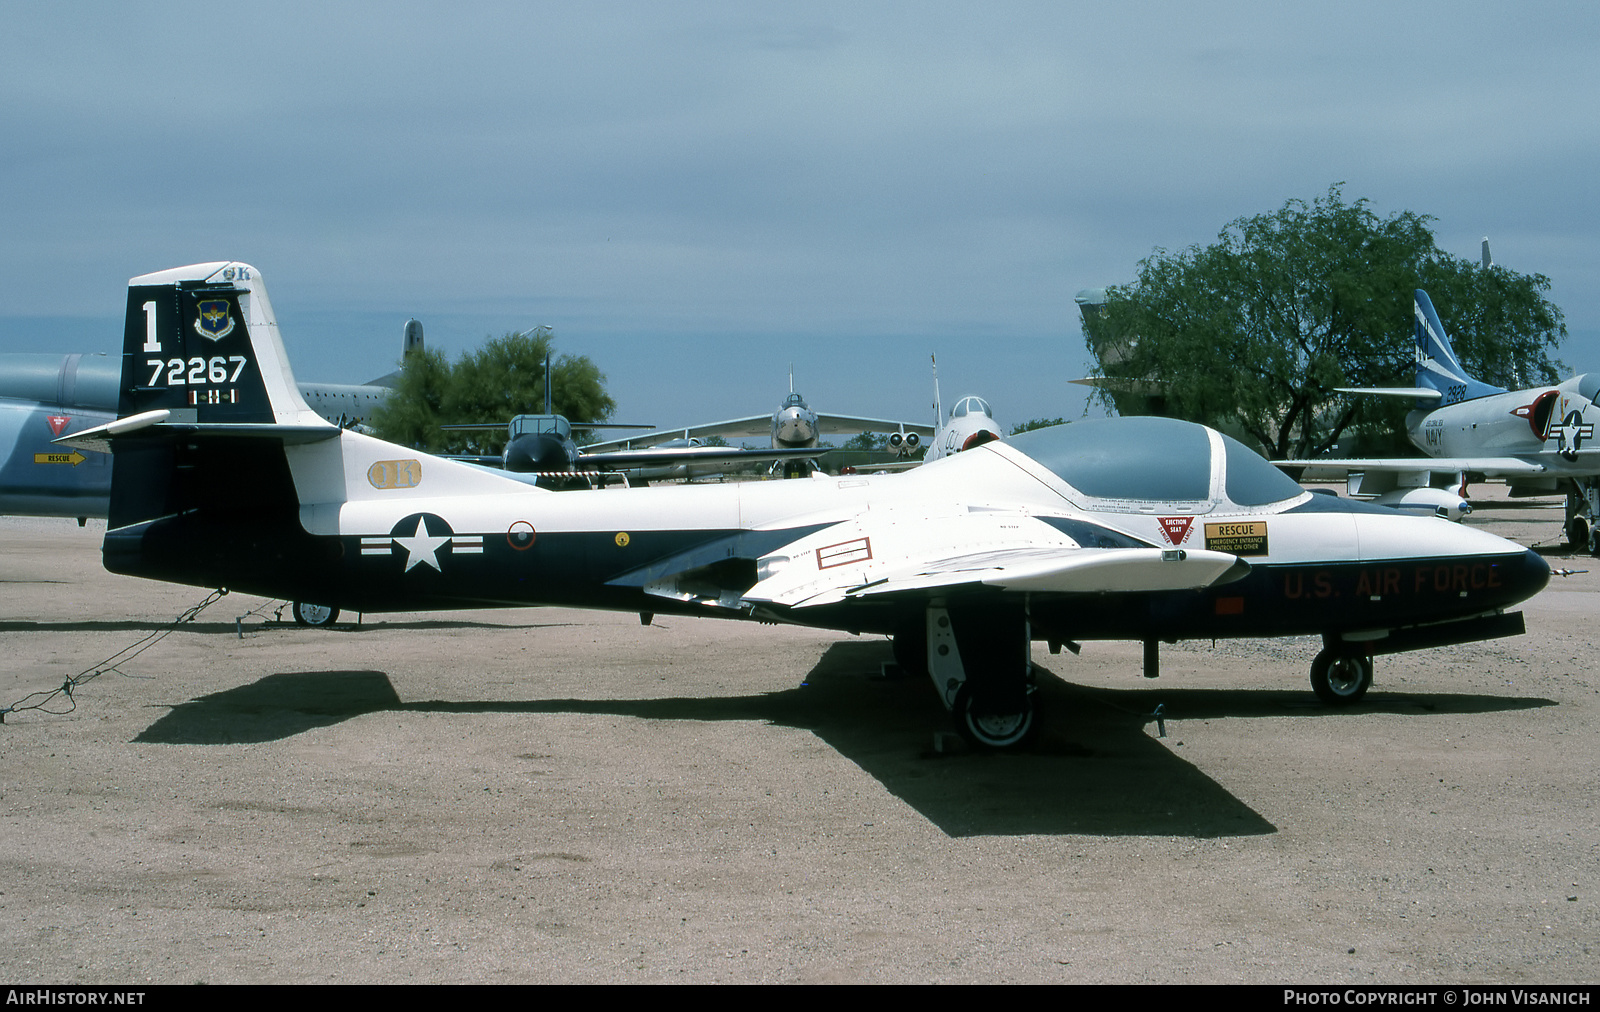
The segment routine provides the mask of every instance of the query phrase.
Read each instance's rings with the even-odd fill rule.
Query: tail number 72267
[[[188,359],[174,358],[169,360],[147,359],[145,367],[153,369],[148,386],[162,385],[162,372],[166,373],[165,384],[171,386],[189,385],[194,386],[232,384],[236,382],[247,361],[243,355],[205,357],[196,356]]]

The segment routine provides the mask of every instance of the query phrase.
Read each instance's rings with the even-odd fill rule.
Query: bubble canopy
[[[1010,438],[1007,444],[1041,464],[1074,489],[1095,499],[1154,502],[1199,502],[1223,499],[1239,506],[1254,507],[1300,498],[1305,491],[1276,467],[1234,439],[1193,423],[1154,416],[1086,420],[1023,433]],[[1214,453],[1222,451],[1220,489],[1213,490]]]

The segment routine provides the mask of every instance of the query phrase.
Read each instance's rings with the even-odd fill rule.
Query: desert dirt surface
[[[1141,679],[1138,643],[1087,643],[1078,657],[1037,648],[1046,726],[1026,754],[978,755],[961,746],[926,680],[879,678],[888,641],[787,627],[551,609],[369,616],[320,631],[274,622],[268,601],[231,594],[135,658],[79,687],[71,712],[14,711],[0,729],[0,979],[16,983],[785,982],[1595,983],[1600,969],[1600,681],[1592,639],[1600,613],[1600,566],[1559,546],[1560,506],[1482,501],[1469,523],[1544,549],[1552,567],[1597,570],[1560,579],[1526,606],[1527,636],[1379,658],[1375,686],[1363,704],[1339,711],[1317,704],[1306,677],[1318,640],[1193,642],[1163,647],[1161,679]],[[0,707],[50,689],[169,622],[206,592],[112,576],[99,567],[100,524],[0,517]]]

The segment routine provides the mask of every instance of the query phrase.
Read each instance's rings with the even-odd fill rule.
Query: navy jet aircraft
[[[935,425],[925,455],[919,459],[902,460],[850,469],[850,473],[907,470],[1003,437],[987,401],[973,394],[960,398],[947,418],[943,412],[937,375],[936,360],[930,356],[933,367]],[[893,433],[888,440],[889,448],[903,457],[910,457],[919,446],[918,433]]]
[[[1155,674],[1155,644],[1165,639],[1321,634],[1324,646],[1311,667],[1316,694],[1335,704],[1358,700],[1371,684],[1373,655],[1522,633],[1523,618],[1511,608],[1546,585],[1550,569],[1536,553],[1474,528],[1306,491],[1248,448],[1204,426],[1161,418],[1093,419],[989,442],[900,475],[647,488],[597,495],[553,493],[465,463],[436,458],[326,423],[309,408],[295,385],[260,274],[237,262],[182,267],[131,279],[118,420],[59,440],[67,448],[113,452],[111,514],[102,554],[108,570],[128,575],[373,611],[554,605],[780,622],[891,636],[903,667],[927,671],[962,732],[983,747],[1006,748],[1023,744],[1037,727],[1030,644],[1125,638],[1146,643],[1146,674]]]
[[[104,355],[0,354],[0,464],[0,515],[77,517],[81,527],[88,517],[106,518],[111,480],[109,461],[103,454],[86,455],[51,445],[50,439],[110,422],[116,418],[121,361]],[[313,383],[299,385],[300,393],[314,411],[337,426],[361,428],[398,379],[396,372],[362,385]],[[403,354],[423,346],[423,324],[413,319],[404,325]]]
[[[1281,461],[1279,465],[1349,472],[1349,494],[1373,498],[1377,503],[1438,513],[1456,520],[1471,511],[1464,499],[1467,482],[1501,478],[1509,483],[1512,496],[1566,495],[1565,533],[1570,546],[1600,556],[1600,443],[1595,442],[1596,424],[1600,422],[1600,373],[1579,374],[1557,385],[1512,391],[1473,379],[1462,367],[1426,291],[1414,291],[1415,386],[1394,388],[1340,388],[1343,393],[1412,398],[1416,405],[1405,421],[1409,440],[1428,456],[1423,458],[1327,458]]]

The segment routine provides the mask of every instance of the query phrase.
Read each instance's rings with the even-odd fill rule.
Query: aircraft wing
[[[627,437],[588,443],[581,448],[586,452],[601,452],[632,447],[647,447],[675,439],[718,437],[729,439],[757,438],[770,439],[772,428],[772,414],[759,415],[675,428],[661,428]]]
[[[1242,578],[1251,567],[1235,555],[1216,551],[1160,549],[1112,533],[1111,542],[1124,541],[1127,547],[1084,547],[1058,527],[1028,514],[1001,512],[969,512],[932,516],[894,510],[831,525],[761,557],[757,564],[758,582],[741,596],[744,606],[771,604],[801,609],[887,594],[946,592],[959,588],[991,587],[1007,591],[1037,593],[1126,593],[1201,588]]]
[[[765,461],[814,458],[820,454],[816,447],[785,449],[746,449],[731,447],[693,446],[687,447],[626,449],[594,453],[580,451],[578,465],[579,469],[620,470],[690,463],[737,465]]]
[[[1322,458],[1303,460],[1281,460],[1271,462],[1281,468],[1305,468],[1345,472],[1446,473],[1459,473],[1466,472],[1483,475],[1487,478],[1501,478],[1542,475],[1549,471],[1545,465],[1532,460],[1514,457],[1452,457],[1426,458]]]
[[[915,433],[924,438],[931,438],[935,430],[932,425],[818,412],[817,417],[818,434],[837,435],[855,435],[865,432],[891,433],[898,432]]]

